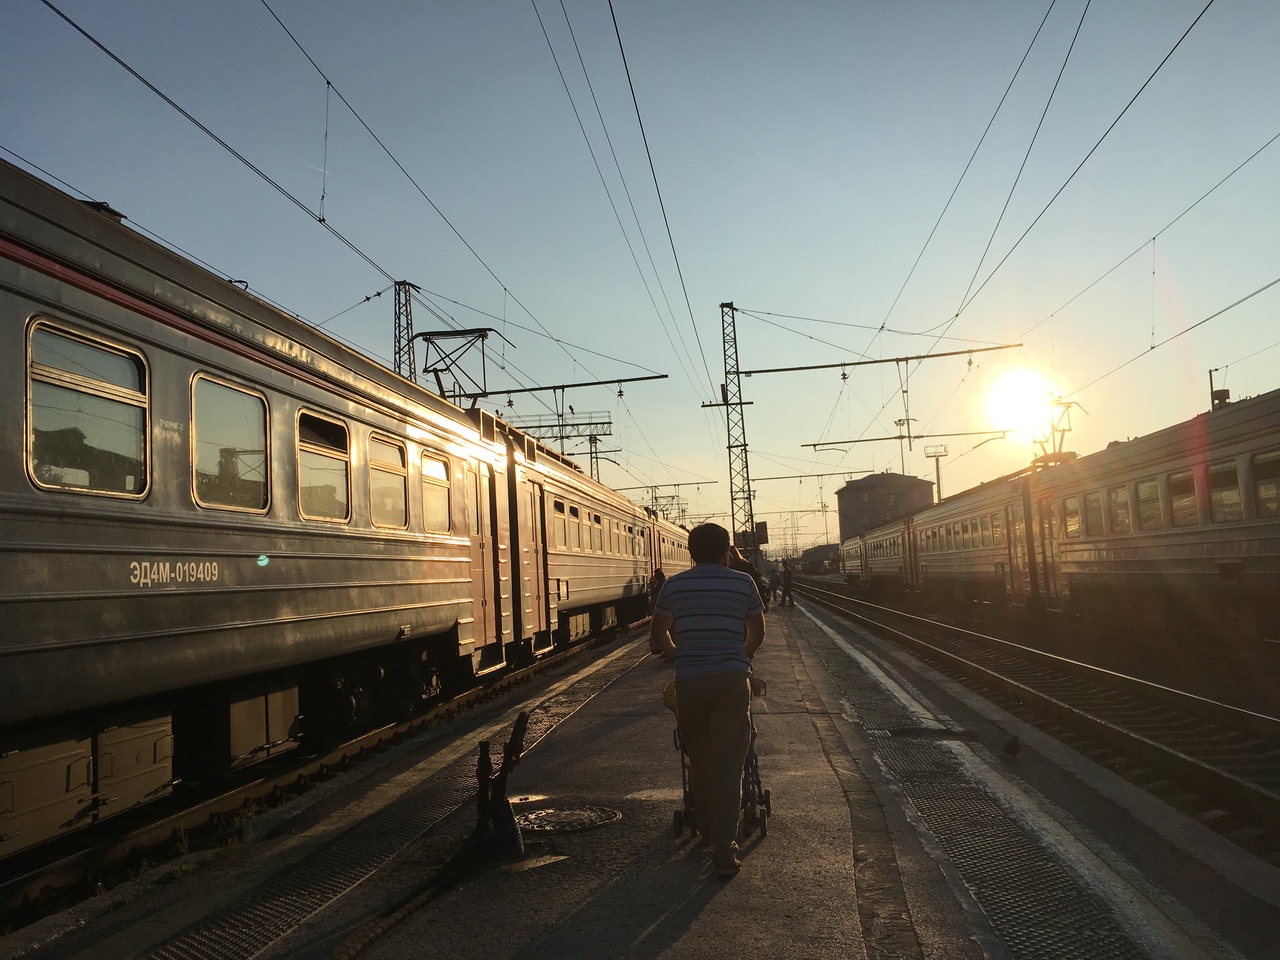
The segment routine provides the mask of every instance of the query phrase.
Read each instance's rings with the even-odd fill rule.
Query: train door
[[[1025,530],[1021,505],[1013,505],[1005,509],[1005,519],[1007,562],[1010,573],[1005,582],[1010,595],[1015,602],[1024,602],[1029,584]]]
[[[466,469],[466,492],[470,527],[474,630],[476,649],[480,652],[476,668],[479,673],[504,663],[502,646],[499,641],[501,618],[498,585],[498,555],[492,511],[494,506],[492,466],[486,463],[470,462]]]
[[[903,543],[906,553],[905,562],[907,575],[905,586],[912,590],[918,590],[920,583],[920,555],[918,537],[919,535],[910,519],[906,521],[903,537]]]
[[[1038,501],[1038,536],[1040,543],[1040,551],[1039,560],[1043,574],[1044,595],[1047,602],[1054,602],[1058,596],[1056,544],[1054,526],[1055,515],[1052,500],[1047,497]]]
[[[522,537],[527,546],[529,557],[528,567],[531,579],[527,595],[527,604],[533,632],[533,648],[535,653],[549,651],[553,645],[547,587],[548,577],[546,532],[545,523],[545,498],[543,485],[532,481],[527,488],[527,510],[529,521],[528,529],[522,532]]]

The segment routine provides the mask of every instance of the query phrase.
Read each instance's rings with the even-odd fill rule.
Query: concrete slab
[[[458,958],[669,957],[982,957],[963,908],[877,772],[863,770],[867,750],[820,664],[802,648],[790,612],[769,614],[767,641],[756,661],[756,673],[769,681],[767,698],[754,700],[762,779],[771,792],[773,812],[767,838],[754,837],[742,847],[743,871],[728,882],[713,874],[705,845],[673,836],[672,814],[680,805],[679,756],[673,745],[674,718],[660,702],[672,668],[653,658],[644,659],[525,757],[512,779],[513,795],[536,794],[523,808],[593,806],[621,810],[622,822],[581,833],[526,837],[531,857],[524,863],[483,871],[416,911],[359,954],[369,958],[417,957],[427,952]],[[440,836],[394,863],[370,888],[268,953],[273,957],[328,957],[373,911],[430,874],[449,849]],[[459,842],[470,825],[464,816],[447,831]],[[904,889],[904,876],[916,886],[911,896]]]

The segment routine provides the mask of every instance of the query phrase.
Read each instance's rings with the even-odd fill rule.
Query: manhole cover
[[[580,831],[618,822],[623,818],[620,811],[604,808],[585,806],[566,809],[548,808],[521,813],[516,818],[518,824],[523,831],[551,833]]]

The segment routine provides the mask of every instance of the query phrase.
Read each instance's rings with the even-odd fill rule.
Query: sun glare
[[[987,410],[992,429],[1005,430],[1018,434],[1029,442],[1044,434],[1050,424],[1052,390],[1047,382],[1032,372],[1019,369],[1003,374],[996,382],[987,397]]]

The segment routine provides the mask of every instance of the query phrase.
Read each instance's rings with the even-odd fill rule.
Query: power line
[[[392,275],[299,199],[183,108],[63,12],[49,0],[40,1],[85,38],[199,129],[260,177],[265,182],[318,223],[389,281],[395,282]]]
[[[687,346],[684,342],[677,325],[676,332],[681,342],[681,346],[684,350],[684,357],[677,350],[652,294],[629,237],[624,226],[619,212],[601,168],[600,164],[590,140],[573,96],[537,5],[536,0],[531,0],[535,14],[573,112],[576,121],[582,134],[599,179],[604,189],[610,206],[636,268],[657,315],[664,333],[686,377],[697,392],[693,379],[685,365],[685,358],[688,354]],[[594,102],[594,92],[579,51],[579,60]],[[625,191],[629,201],[630,197],[615,152],[614,160]],[[665,290],[661,286],[661,280],[654,265],[655,276],[665,298]],[[566,23],[569,27],[571,38],[573,35],[572,27],[568,19],[567,11],[564,11]],[[605,127],[606,138],[612,151],[612,144],[608,134],[607,127]],[[597,102],[596,107],[602,126],[604,122]],[[631,205],[632,212],[635,217],[634,203]],[[573,43],[577,51],[576,37]],[[639,220],[637,215],[636,222],[639,229]],[[643,241],[644,236],[641,228],[641,237]],[[648,251],[647,240],[645,246]],[[652,264],[652,257],[650,253],[650,260]]]
[[[1087,383],[1068,394],[1064,398],[1074,396],[1157,349],[1205,324],[1280,283],[1279,276],[1250,293],[1204,318],[1172,335],[1122,363],[1118,366]]]
[[[710,374],[706,356],[694,317],[664,203],[661,193],[637,98],[626,57],[614,9],[613,0],[609,0],[609,6],[618,44],[647,158],[673,257],[677,270],[685,300],[690,322],[693,329],[707,379],[707,384],[711,395],[715,395],[714,380]]]
[[[1120,112],[1077,166],[1015,242],[978,288],[965,301],[957,312],[957,316],[971,304],[1000,269],[1080,171],[1119,122],[1132,106],[1213,4],[1216,0],[1208,0],[1207,4]]]
[[[1077,41],[1092,0],[1086,0],[1085,5],[1070,44],[1061,65],[1025,153],[992,231],[964,295],[961,298],[961,310],[979,273],[1004,217],[1041,129]]]
[[[1019,75],[1057,0],[1051,0],[1048,8],[1029,44],[976,145],[914,262],[889,308],[882,323],[881,328],[885,325],[900,299],[956,195],[994,122]]]
[[[877,326],[796,315],[792,315],[746,308],[738,308],[738,312],[763,320],[768,317],[803,321],[852,329],[865,330],[896,335],[913,337],[918,336],[932,336],[931,331],[909,331],[885,327],[884,325]],[[992,345],[997,342],[976,339],[944,336],[936,339],[984,345]],[[800,332],[781,325],[776,325],[795,334]]]
[[[404,175],[423,198],[490,276],[503,290],[537,325],[552,342],[556,343],[570,359],[579,362],[569,352],[564,342],[550,332],[538,317],[532,313],[506,285],[448,218],[339,90],[265,0],[260,0],[268,12],[322,78],[393,163]]]
[[[1019,341],[1023,339],[1090,290],[1171,228],[1236,174],[1280,138],[1279,131],[1203,194],[1153,235],[1150,240],[1145,241],[1056,309],[1018,336]]]

